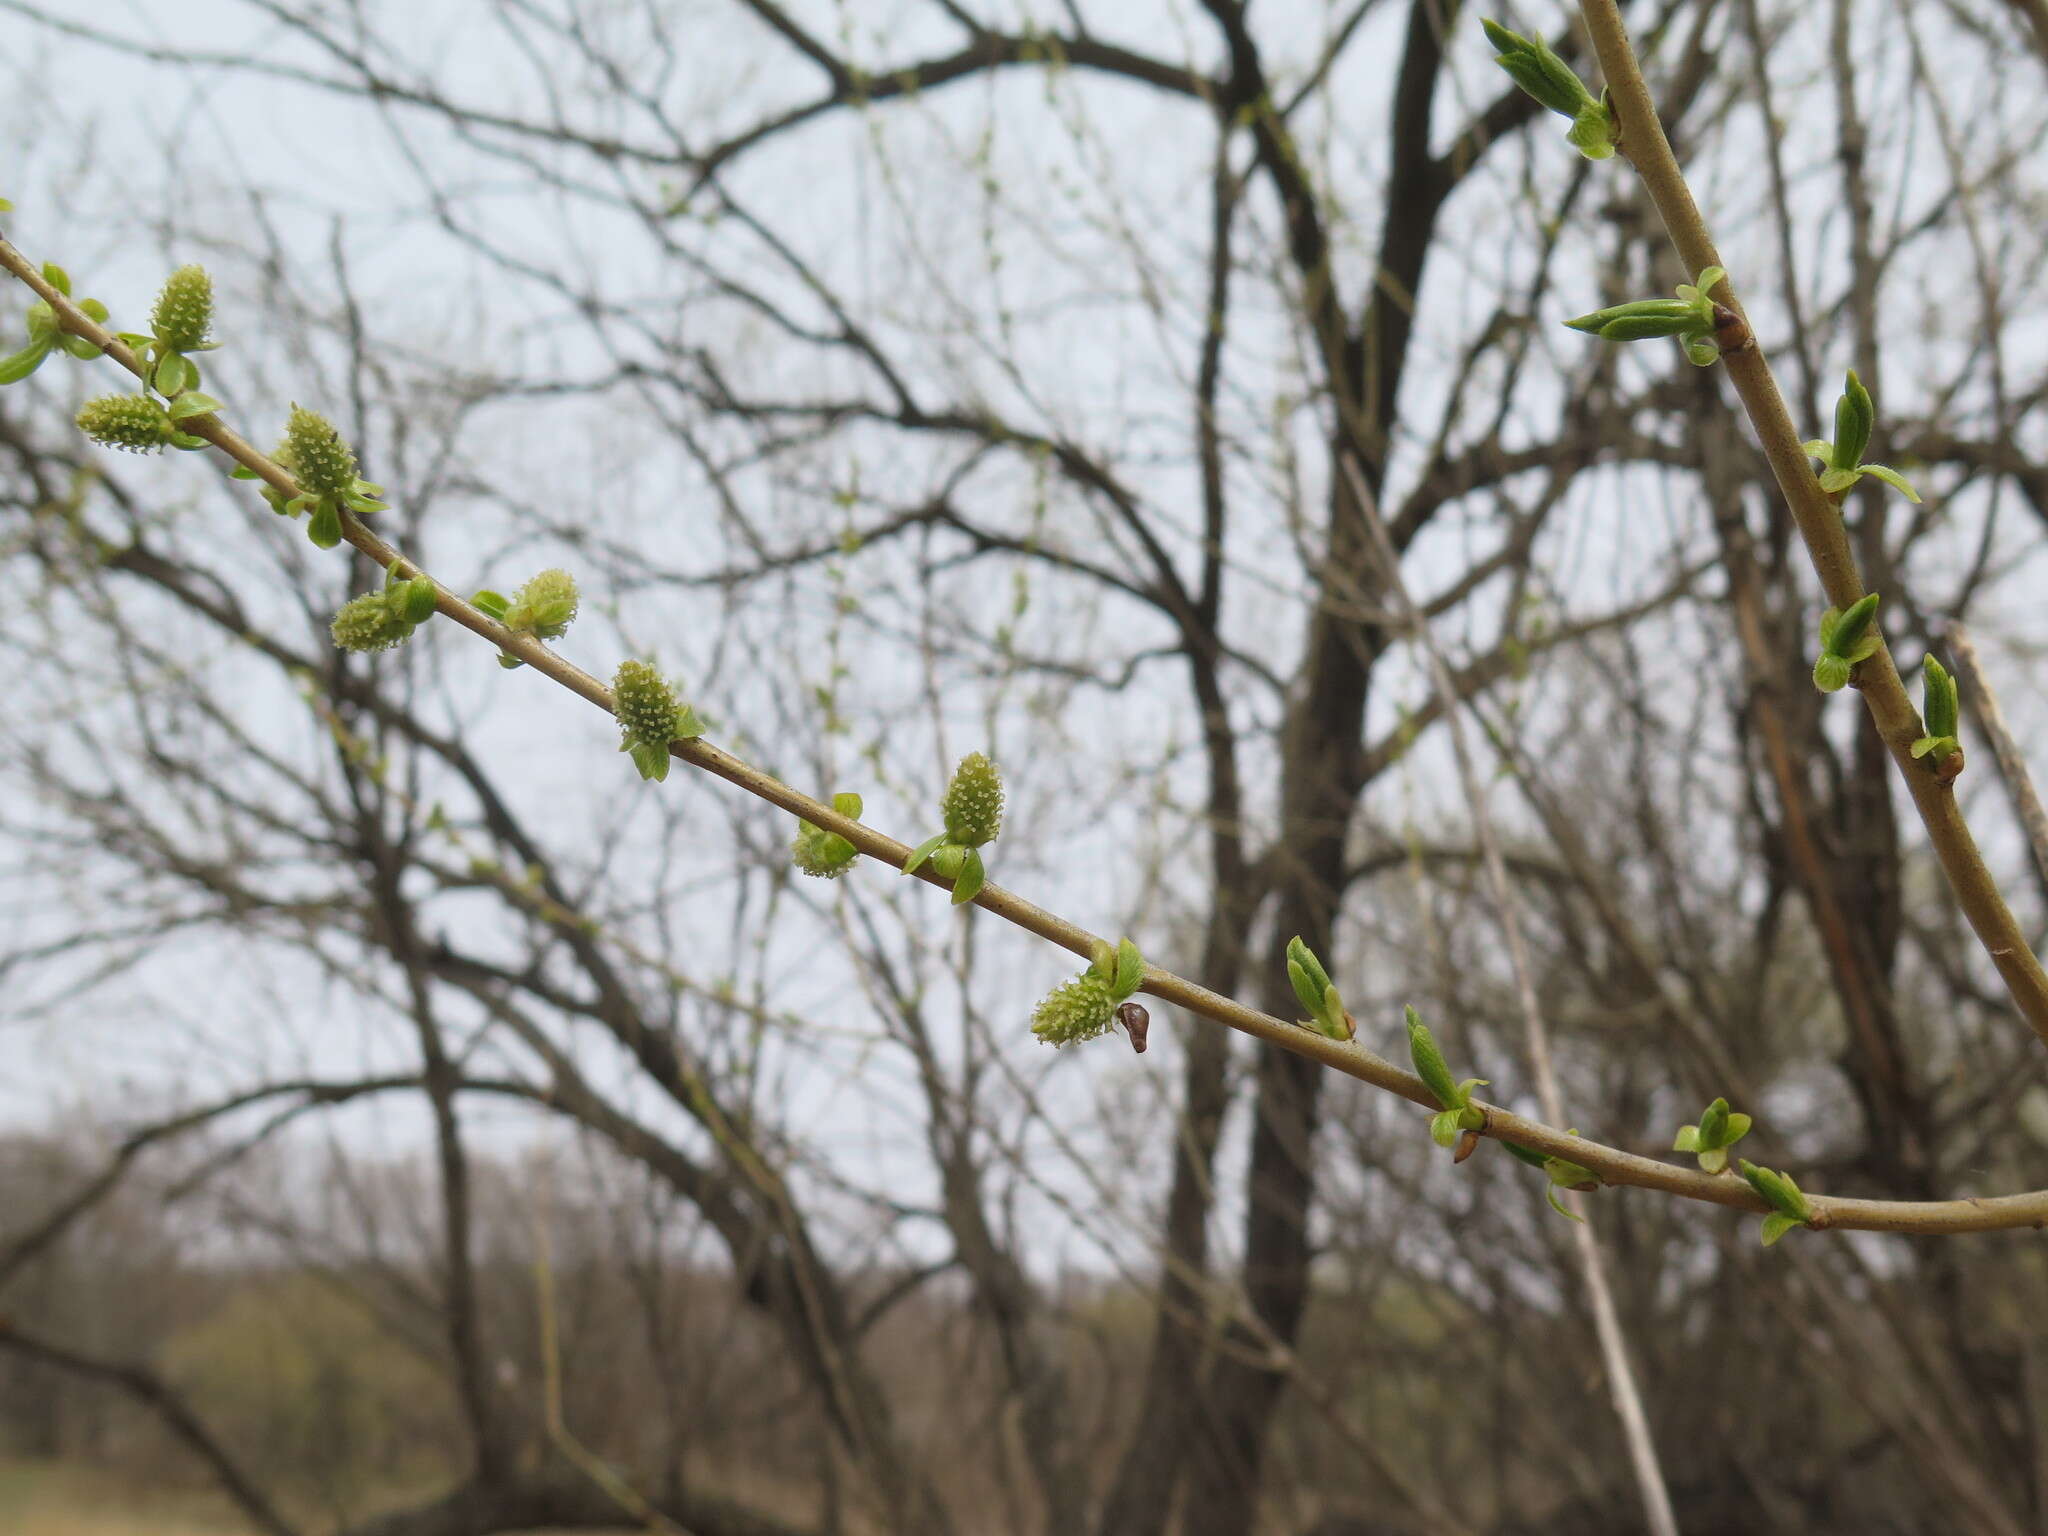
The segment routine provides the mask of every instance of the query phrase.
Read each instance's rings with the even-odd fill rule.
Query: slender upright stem
[[[1347,457],[1342,463],[1383,569],[1384,584],[1400,619],[1422,651],[1440,703],[1462,790],[1469,808],[1492,899],[1508,952],[1528,1050],[1545,1119],[1554,1125],[1565,1125],[1566,1116],[1528,949],[1519,899],[1508,874],[1486,795],[1467,743],[1463,716],[1469,705],[1462,702],[1449,664],[1405,582],[1398,555],[1367,483],[1354,461]],[[1605,1372],[1651,1536],[1678,1536],[1678,1528],[1620,1318],[1605,1272],[1603,1255],[1589,1215],[1580,1208],[1573,1232],[1575,1256],[1592,1313]]]
[[[1930,759],[1915,759],[1910,751],[1923,729],[1886,646],[1857,667],[1852,678],[1900,771],[1962,910],[1998,970],[2017,1008],[2044,1043],[2048,1043],[2048,978],[1996,884],[1958,807],[1951,780],[1938,777]],[[1751,340],[1723,354],[1724,363],[1789,506],[1830,604],[1845,609],[1865,594],[1837,503],[1822,489],[1761,347]],[[1688,272],[1722,264],[1662,126],[1625,29],[1616,0],[1582,0],[1581,8],[1619,120],[1621,153],[1633,164]],[[1713,295],[1748,325],[1732,286],[1724,279]]]
[[[2048,816],[2032,780],[2025,757],[2006,722],[1996,696],[1981,665],[1974,642],[1963,624],[1951,624],[1945,636],[1963,686],[1963,695],[1991,748],[2029,847],[2036,878],[2044,897],[2048,899]]]

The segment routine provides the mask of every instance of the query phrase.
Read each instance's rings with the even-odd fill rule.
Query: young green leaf
[[[438,591],[434,582],[429,578],[423,576],[399,584],[392,592],[393,603],[408,623],[416,626],[425,622],[437,611]]]
[[[1761,1232],[1762,1245],[1766,1247],[1773,1246],[1785,1233],[1802,1224],[1798,1219],[1784,1213],[1775,1211],[1764,1215]]]
[[[306,534],[310,542],[322,549],[331,549],[342,541],[343,533],[339,510],[329,499],[321,498],[307,523]]]
[[[1141,953],[1131,940],[1125,937],[1118,941],[1113,987],[1119,1002],[1134,995],[1142,984],[1145,966]]]
[[[947,835],[941,832],[927,839],[913,850],[905,862],[902,872],[907,875],[913,873],[934,853],[947,843]]]
[[[985,866],[978,848],[970,847],[964,850],[965,857],[950,898],[951,904],[957,906],[970,902],[981,892],[986,880]]]
[[[0,386],[19,382],[33,374],[48,356],[56,343],[54,338],[46,337],[31,341],[26,347],[0,360]]]

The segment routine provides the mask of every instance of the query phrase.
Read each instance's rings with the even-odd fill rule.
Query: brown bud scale
[[[1129,1036],[1134,1052],[1141,1054],[1146,1051],[1149,1026],[1149,1011],[1142,1005],[1133,1001],[1124,1001],[1117,1006],[1116,1015]]]

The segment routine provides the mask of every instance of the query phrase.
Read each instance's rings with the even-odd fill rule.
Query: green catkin
[[[350,652],[376,652],[396,646],[410,637],[414,628],[386,590],[354,597],[338,611],[331,624],[331,635],[337,647]]]
[[[1063,983],[1038,1004],[1034,1014],[1033,1033],[1042,1041],[1058,1046],[1087,1041],[1109,1032],[1114,1022],[1117,1000],[1113,983],[1090,970]]]
[[[294,403],[286,428],[285,444],[293,471],[303,491],[319,495],[341,495],[352,490],[356,479],[356,460],[351,448],[327,419]]]
[[[958,846],[975,847],[994,841],[1001,830],[1003,791],[998,769],[984,754],[975,751],[961,760],[943,796],[941,807],[947,838]]]
[[[520,588],[504,618],[506,625],[544,640],[560,639],[578,614],[579,596],[574,579],[566,570],[551,568],[535,575]]]
[[[620,664],[613,681],[616,714],[626,747],[659,747],[665,754],[676,733],[676,719],[680,706],[671,684],[655,668],[644,662],[630,659]]]
[[[174,428],[165,407],[152,397],[138,394],[102,396],[88,401],[79,409],[75,419],[77,426],[92,440],[106,447],[141,453],[156,451],[166,445]]]
[[[800,820],[798,833],[791,848],[794,866],[804,875],[826,879],[835,879],[845,874],[858,860],[858,850],[846,839],[823,829],[806,820]]]
[[[202,266],[187,264],[177,269],[166,282],[156,302],[151,323],[155,336],[173,351],[181,353],[204,349],[209,341],[213,299],[210,277]]]

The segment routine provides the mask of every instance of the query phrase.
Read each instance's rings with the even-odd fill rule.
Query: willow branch
[[[1441,1106],[1421,1079],[1355,1042],[1340,1042],[1248,1006],[1157,966],[1147,965],[1142,992],[1436,1112]],[[1682,1168],[1577,1136],[1474,1099],[1486,1122],[1482,1132],[1586,1167],[1607,1185],[1638,1187],[1754,1213],[1769,1209],[1741,1180]],[[2048,1190],[2003,1196],[1917,1202],[1810,1196],[1810,1227],[1948,1234],[2048,1226]],[[899,871],[913,850],[907,845],[794,788],[701,738],[671,742],[673,757],[849,841],[858,851]],[[436,612],[607,713],[615,713],[611,689],[528,634],[498,623],[448,587],[436,582]],[[64,329],[93,343],[140,380],[145,369],[133,352],[50,284],[11,242],[0,236],[0,269],[5,269],[51,305]],[[1092,959],[1102,938],[994,883],[985,884],[973,904],[1076,955]],[[285,468],[211,415],[181,421],[180,430],[202,437],[289,499],[301,491]],[[410,576],[432,577],[344,509],[341,518],[345,541],[382,568],[397,561]],[[953,884],[925,864],[913,876],[945,890]]]
[[[2048,1045],[2048,978],[1991,874],[1959,808],[1951,779],[1937,775],[1932,757],[1914,759],[1911,750],[1923,727],[1883,641],[1851,676],[1897,766],[1962,910],[2030,1027]],[[1837,504],[1821,487],[1763,351],[1755,342],[1732,286],[1724,277],[1713,296],[1741,319],[1742,341],[1721,356],[1789,508],[1830,604],[1846,610],[1865,593]],[[1618,147],[1635,167],[1688,273],[1723,264],[1667,138],[1614,0],[1582,0],[1581,6],[1619,121]]]

